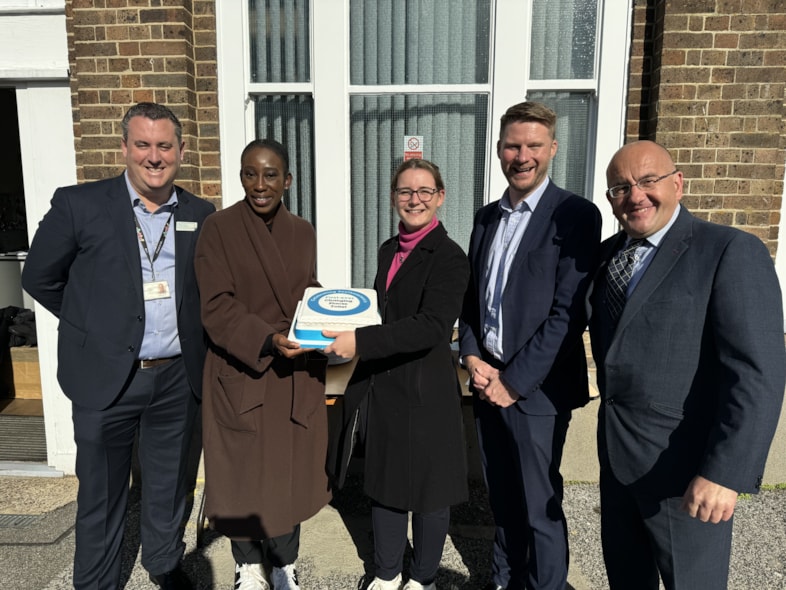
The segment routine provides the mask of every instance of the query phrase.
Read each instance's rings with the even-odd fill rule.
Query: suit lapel
[[[479,238],[480,240],[475,268],[485,269],[493,242],[494,237],[502,216],[499,209],[499,201],[487,210],[484,218],[480,222],[479,226],[482,227],[482,233]]]
[[[378,309],[384,320],[387,289],[387,277],[397,249],[398,239],[390,239],[381,246],[378,253],[378,265],[377,272],[374,283],[374,288],[377,294],[377,301]],[[400,267],[396,276],[400,275],[402,269]],[[395,276],[390,286],[397,280]]]
[[[121,174],[110,186],[110,190],[107,194],[106,207],[114,235],[118,237],[118,244],[125,258],[129,268],[130,276],[138,278],[133,283],[139,300],[143,298],[142,285],[142,273],[137,234],[134,222],[134,213],[129,193],[126,185],[125,176]]]
[[[550,181],[536,208],[532,211],[531,216],[522,236],[509,269],[508,276],[503,294],[503,299],[509,288],[517,290],[519,287],[516,283],[515,277],[522,276],[521,268],[529,257],[530,252],[544,243],[544,233],[549,230],[553,214],[556,207],[561,201],[558,194],[555,194],[555,185]]]
[[[178,231],[178,222],[196,222],[190,196],[183,189],[176,187],[178,203],[173,215],[174,225],[169,231],[174,231],[175,237],[175,259],[176,281],[175,289],[177,310],[179,310],[184,290],[186,268],[188,264],[193,264],[193,253],[195,246],[195,239],[196,231]]]
[[[548,229],[553,212],[557,203],[550,190],[554,185],[550,183],[545,192],[538,205],[532,213],[527,226],[524,231],[509,270],[505,291],[512,282],[509,277],[519,276],[521,266],[528,257],[531,250],[543,243],[543,233]]]
[[[682,208],[674,224],[666,234],[654,254],[654,258],[631,294],[620,317],[617,333],[621,332],[633,316],[637,314],[652,294],[669,274],[677,262],[689,247],[692,234],[692,220],[690,214]]]
[[[383,297],[386,291],[387,275],[392,264],[395,253],[397,249],[397,240],[390,240],[380,248],[378,256],[378,271],[375,280],[374,287],[378,294],[379,304],[381,305]],[[399,273],[402,271],[399,268]]]

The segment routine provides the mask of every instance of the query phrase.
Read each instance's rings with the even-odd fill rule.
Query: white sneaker
[[[255,564],[251,563],[245,564],[239,564],[235,563],[235,590],[271,590],[266,574],[261,564]]]
[[[410,579],[404,586],[402,590],[437,590],[434,582],[427,585],[424,585],[412,579]]]
[[[297,574],[294,564],[289,564],[279,568],[273,566],[271,576],[274,590],[300,590]]]
[[[399,573],[393,580],[387,581],[381,579],[376,576],[366,590],[401,590],[402,577]]]

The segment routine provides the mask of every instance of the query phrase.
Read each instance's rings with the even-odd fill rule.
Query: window
[[[422,156],[439,166],[446,185],[446,201],[439,214],[450,235],[463,246],[468,243],[474,211],[481,205],[484,185],[488,114],[490,7],[489,0],[351,0],[349,36],[350,101],[351,240],[352,244],[351,281],[353,285],[371,286],[376,272],[376,252],[380,243],[396,233],[398,221],[390,206],[390,178],[404,158],[404,136],[423,137]],[[462,91],[454,89],[459,85],[470,86]],[[442,86],[441,92],[434,92],[434,85]]]
[[[351,96],[350,102],[352,247],[352,285],[372,286],[376,270],[376,252],[379,244],[397,232],[398,218],[391,208],[390,195],[390,179],[403,158],[405,135],[423,136],[423,157],[439,165],[446,187],[446,200],[438,215],[454,240],[463,245],[468,243],[474,212],[481,205],[485,181],[486,125],[488,114],[488,97],[484,94],[396,94],[382,96],[361,94]]]
[[[311,95],[258,95],[253,98],[253,118],[256,138],[273,138],[283,143],[290,153],[290,169],[293,179],[287,195],[286,207],[295,214],[315,222],[315,199],[313,161],[314,138],[313,133],[313,101]]]
[[[423,137],[422,155],[441,167],[448,195],[439,215],[452,237],[466,249],[476,208],[500,197],[506,185],[495,156],[499,118],[507,107],[525,99],[543,101],[558,113],[558,151],[550,173],[556,184],[599,201],[606,187],[602,171],[623,137],[626,66],[630,4],[610,10],[602,0],[341,0],[330,2],[308,0],[248,0],[241,12],[217,2],[222,149],[225,205],[239,198],[236,176],[241,148],[255,137],[270,136],[288,145],[295,180],[286,202],[289,209],[315,223],[318,236],[318,275],[324,285],[366,287],[373,283],[378,245],[397,231],[397,219],[390,206],[390,177],[404,156],[404,136]],[[600,203],[608,236],[614,229],[610,208]],[[596,129],[607,131],[599,138]]]

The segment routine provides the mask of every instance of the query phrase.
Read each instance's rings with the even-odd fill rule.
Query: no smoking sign
[[[423,157],[423,136],[405,135],[404,138],[404,161],[417,158],[422,159]]]

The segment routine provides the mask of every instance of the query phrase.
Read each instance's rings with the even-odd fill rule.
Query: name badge
[[[144,283],[143,287],[144,299],[146,301],[169,298],[171,295],[167,280],[162,280],[160,281],[155,281]]]
[[[191,221],[176,221],[176,231],[187,231],[191,232],[196,231],[198,226],[197,222]]]

